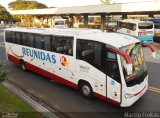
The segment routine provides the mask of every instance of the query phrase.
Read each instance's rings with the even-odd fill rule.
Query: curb
[[[50,118],[60,118],[52,112],[41,105],[37,102],[32,99],[22,91],[6,82],[3,82],[2,85],[7,89],[20,98],[25,102],[35,109],[37,111],[44,115],[45,117]]]

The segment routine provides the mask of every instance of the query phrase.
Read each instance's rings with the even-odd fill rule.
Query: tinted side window
[[[62,37],[58,36],[60,37],[55,36],[55,38],[53,35],[52,40],[52,50],[55,52],[68,55],[72,56],[73,54],[73,37]]]
[[[27,33],[23,33],[22,38],[22,44],[26,46],[33,47],[34,47],[34,35],[32,34]]]
[[[42,36],[40,35],[35,35],[35,48],[42,49],[43,49],[43,43]]]
[[[11,41],[12,43],[16,43],[16,41],[15,32],[11,32]]]
[[[76,58],[82,60],[83,60],[87,62],[93,66],[99,69],[103,68],[102,67],[102,50],[103,44],[98,42],[91,41],[78,39],[77,42],[77,48],[76,53],[77,51],[76,55],[77,53]]]
[[[27,35],[28,34],[24,33],[22,35],[22,45],[29,46],[29,42],[27,40]]]
[[[120,75],[119,68],[116,55],[115,53],[108,51],[106,55],[107,55],[106,60],[106,71],[108,72],[106,72],[108,76],[115,80],[116,81],[120,83],[121,81]]]
[[[10,40],[11,36],[10,38],[11,32],[9,31],[5,31],[5,35],[6,39],[5,38],[6,42],[11,42],[11,38]]]
[[[129,23],[128,25],[128,29],[135,31],[136,29],[136,24]]]
[[[30,47],[34,47],[34,34],[28,34],[28,39],[30,43]]]
[[[17,44],[21,44],[21,36],[22,38],[21,33],[17,32],[16,32],[16,38]]]
[[[44,50],[51,51],[51,37],[49,36],[43,36],[44,44]]]

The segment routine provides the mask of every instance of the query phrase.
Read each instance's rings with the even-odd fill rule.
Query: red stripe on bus
[[[19,59],[11,55],[8,55],[8,60],[17,65],[20,65],[19,60]]]
[[[26,65],[27,69],[37,73],[44,76],[57,82],[62,83],[66,85],[70,86],[76,89],[78,89],[78,85],[76,85],[76,84],[62,78],[56,75],[42,69],[38,67],[26,62]],[[20,63],[19,59],[11,55],[8,55],[8,57],[9,61],[10,61],[15,64],[18,65],[20,65],[19,61]]]
[[[116,105],[120,105],[120,102],[118,102],[112,99],[108,98],[107,97],[107,101],[111,103]]]
[[[142,92],[146,87],[146,85],[142,90],[135,94],[135,96],[136,96]]]
[[[106,101],[106,97],[95,92],[94,91],[93,95],[98,98]]]
[[[49,72],[44,70],[29,63],[26,63],[27,67],[27,69],[28,69],[42,75],[57,82],[70,86],[74,88],[74,89],[78,89],[78,86],[76,84],[64,79],[63,78]]]
[[[66,80],[63,78],[51,73],[40,68],[31,64],[26,62],[26,65],[27,69],[37,73],[46,77],[55,81],[66,85],[71,87],[75,89],[78,89],[78,85],[67,80]],[[120,103],[109,98],[106,98],[106,97],[95,92],[94,91],[93,95],[98,98],[102,100],[107,101],[114,104],[119,105]],[[9,61],[10,61],[15,64],[18,65],[20,65],[19,61],[20,63],[19,59],[11,55],[8,55],[8,57]]]
[[[96,97],[105,101],[107,101],[111,103],[116,105],[120,105],[120,102],[118,102],[114,100],[113,99],[107,98],[104,96],[94,92],[93,96],[94,95]]]

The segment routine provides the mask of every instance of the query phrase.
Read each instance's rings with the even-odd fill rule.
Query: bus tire
[[[85,82],[81,82],[80,85],[80,90],[83,96],[87,97],[88,98],[92,98],[93,96],[93,91],[91,85],[87,82],[83,81]]]
[[[23,71],[27,71],[27,69],[25,61],[21,60],[20,63],[21,68]]]

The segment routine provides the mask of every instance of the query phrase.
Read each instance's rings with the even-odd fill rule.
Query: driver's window
[[[121,82],[119,69],[116,55],[115,53],[109,51],[108,53],[107,51],[107,62],[106,60],[107,65],[106,63],[107,66],[106,71],[108,72],[106,72],[108,76],[115,80],[116,81],[120,83]]]

